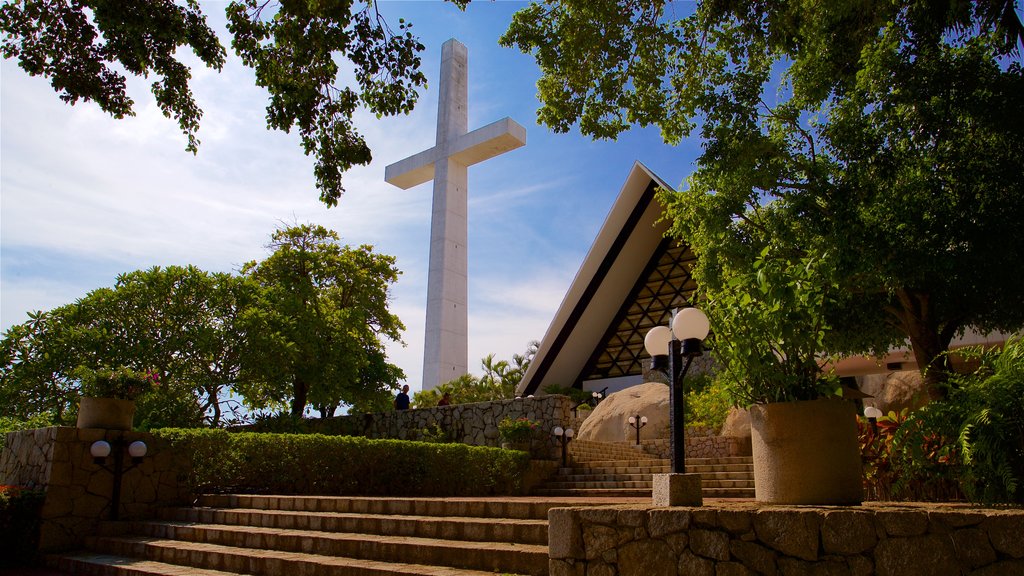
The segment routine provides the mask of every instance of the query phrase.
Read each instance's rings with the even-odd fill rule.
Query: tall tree
[[[233,47],[244,63],[255,70],[257,84],[271,92],[267,113],[268,128],[287,132],[297,126],[304,152],[316,158],[314,172],[322,202],[333,207],[343,192],[341,174],[352,166],[369,164],[371,152],[351,120],[359,104],[379,116],[410,112],[416,101],[418,88],[425,85],[418,54],[425,48],[411,32],[411,24],[400,19],[396,33],[380,15],[375,0],[282,1],[236,0],[226,6]],[[0,29],[5,35],[1,46],[5,58],[15,58],[28,74],[49,78],[54,89],[64,102],[93,101],[115,118],[134,115],[134,101],[127,95],[125,72],[138,77],[158,76],[151,89],[164,115],[175,119],[188,139],[187,151],[196,152],[200,143],[196,136],[202,114],[190,89],[191,72],[177,51],[188,46],[204,65],[220,71],[225,62],[225,51],[196,0],[188,0],[183,4],[167,0],[17,0],[0,5]],[[339,76],[339,61],[345,61],[353,73]],[[462,9],[470,0],[448,0]]]
[[[309,403],[333,414],[333,407],[365,401],[374,391],[391,390],[402,376],[400,369],[383,364],[383,338],[399,341],[402,324],[389,310],[389,289],[400,273],[394,265],[394,257],[374,253],[371,246],[350,247],[340,245],[337,233],[319,226],[301,225],[275,231],[268,247],[272,252],[264,261],[248,263],[241,271],[260,285],[259,303],[246,311],[243,320],[249,339],[243,358],[238,390],[254,408],[289,402],[292,415],[301,416]]]
[[[771,263],[775,281],[792,286],[803,299],[829,291],[816,307],[805,308],[827,332],[815,337],[834,352],[877,351],[906,337],[933,384],[944,379],[944,353],[952,337],[966,328],[1014,330],[1024,325],[1024,298],[1004,264],[1024,257],[1024,204],[1018,191],[1024,170],[1024,88],[1019,47],[1024,36],[1014,0],[941,3],[852,0],[823,6],[804,0],[780,2],[729,1],[701,2],[692,13],[676,15],[677,4],[629,0],[561,1],[534,3],[518,13],[502,41],[534,54],[544,73],[538,84],[542,105],[537,117],[559,132],[578,124],[583,133],[611,139],[633,124],[660,126],[666,142],[675,143],[699,127],[705,150],[683,193],[664,195],[678,236],[691,244],[699,258],[695,272],[712,315],[738,316],[744,296],[714,299],[725,290],[746,287],[745,301],[760,306],[762,316],[780,313],[763,298],[761,282],[741,279]],[[808,282],[802,271],[810,261],[822,272]],[[761,334],[778,345],[787,342],[782,332]]]

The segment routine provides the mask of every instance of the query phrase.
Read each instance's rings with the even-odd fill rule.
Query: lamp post
[[[119,520],[120,500],[123,474],[129,470],[141,464],[148,451],[147,445],[141,440],[134,441],[126,444],[122,434],[113,440],[113,445],[105,440],[98,440],[90,445],[90,454],[93,458],[95,464],[112,473],[113,479],[111,501],[110,520]],[[131,458],[133,463],[126,468],[124,464],[124,455],[126,451]],[[113,454],[114,460],[112,469],[106,466],[106,458]]]
[[[868,421],[872,431],[873,435],[877,435],[878,432],[877,419],[884,415],[882,411],[876,407],[872,406],[868,406],[864,408],[864,414]]]
[[[552,430],[552,434],[561,445],[562,463],[562,468],[567,467],[568,456],[567,449],[569,442],[571,442],[574,435],[574,430],[570,428],[563,429],[562,427],[557,426]]]
[[[672,474],[666,475],[665,489],[659,492],[659,479],[655,477],[655,505],[674,505],[683,504],[700,505],[701,501],[699,475],[686,475],[685,470],[685,391],[683,385],[685,377],[694,358],[702,355],[702,343],[709,333],[710,324],[706,315],[697,308],[690,307],[674,311],[670,327],[660,326],[651,329],[645,337],[645,348],[652,357],[652,369],[666,370],[670,387],[670,422],[672,455],[671,462]],[[678,488],[671,476],[679,476]],[[684,366],[682,358],[687,358]]]
[[[640,444],[640,429],[646,425],[648,421],[647,417],[638,415],[636,416],[629,416],[628,421],[629,425],[636,430],[636,445],[639,446]]]

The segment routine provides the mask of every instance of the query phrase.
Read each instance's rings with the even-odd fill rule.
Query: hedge
[[[196,492],[227,492],[326,495],[403,496],[473,496],[519,494],[522,489],[522,480],[529,465],[529,455],[522,452],[474,446],[311,434],[230,433],[223,430],[195,429],[160,429],[152,433],[169,441],[175,450],[189,465],[188,481]]]
[[[0,489],[0,569],[4,569],[31,565],[38,546],[40,518],[44,497],[43,491],[16,486],[2,485]]]

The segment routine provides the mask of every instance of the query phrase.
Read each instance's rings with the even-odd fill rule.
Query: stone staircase
[[[610,443],[577,440],[569,444],[570,466],[560,468],[550,480],[533,491],[536,495],[554,497],[651,497],[653,474],[671,472],[670,461],[654,457],[628,444]],[[686,472],[702,474],[702,490],[704,498],[754,498],[753,464],[751,457],[730,457],[726,458],[687,458]]]
[[[88,551],[49,557],[48,564],[67,573],[112,576],[128,575],[221,576],[244,574],[304,576],[309,575],[383,576],[387,575],[482,576],[496,572],[540,576],[548,573],[548,509],[557,507],[607,504],[611,501],[596,499],[587,502],[571,499],[539,498],[385,498],[231,495],[203,495],[195,507],[164,509],[157,520],[112,522],[104,524],[99,534],[87,540]]]

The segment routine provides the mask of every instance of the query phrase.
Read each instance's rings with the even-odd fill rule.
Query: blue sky
[[[508,116],[527,128],[527,146],[469,168],[470,371],[479,374],[479,359],[490,353],[505,359],[524,350],[528,341],[541,338],[634,162],[640,160],[669,183],[679,185],[692,171],[700,148],[694,139],[674,148],[663,143],[657,129],[634,129],[613,142],[596,142],[577,133],[555,134],[536,123],[536,82],[540,73],[532,57],[496,44],[512,17],[526,2],[473,2],[464,13],[447,3],[383,1],[380,9],[392,24],[405,17],[425,46],[422,65],[429,82],[413,114],[380,120],[361,112],[355,122],[373,150],[373,164],[350,171],[343,180],[347,191],[335,209],[320,204],[312,175],[313,160],[303,155],[296,136],[265,130],[266,92],[254,86],[253,75],[231,52],[223,72],[194,67],[193,91],[203,112],[198,156],[184,152],[186,142],[174,122],[159,114],[145,80],[128,79],[137,117],[115,121],[88,102],[69,107],[59,100],[45,79],[28,77],[10,60],[0,67],[0,331],[27,319],[26,313],[67,304],[96,288],[113,285],[118,273],[156,266],[194,264],[208,271],[236,271],[246,261],[264,258],[270,233],[282,224],[313,222],[338,231],[345,244],[372,244],[378,252],[394,255],[403,274],[393,289],[392,309],[407,326],[402,345],[389,346],[390,359],[406,371],[411,389],[419,391],[423,344],[431,187],[430,182],[404,191],[383,182],[384,166],[434,145],[440,45],[453,36],[469,48],[469,130]],[[227,47],[222,1],[202,4]]]

